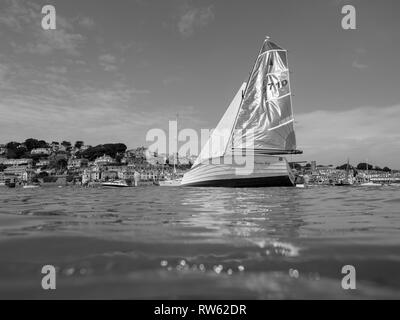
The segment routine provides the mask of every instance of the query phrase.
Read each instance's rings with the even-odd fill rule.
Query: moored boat
[[[199,155],[190,171],[185,174],[181,182],[182,186],[239,187],[255,187],[294,186],[294,175],[284,155],[289,154],[298,154],[303,152],[296,150],[296,139],[293,125],[294,121],[292,109],[289,75],[287,60],[287,51],[271,41],[267,37],[263,43],[247,83],[243,83],[223,116]]]
[[[162,180],[157,182],[158,186],[167,187],[174,187],[181,186],[181,183],[182,179],[180,178],[176,178],[178,179],[174,179]]]
[[[26,184],[28,185],[23,185],[23,188],[26,189],[33,189],[41,187],[39,186],[41,185],[33,184]]]
[[[124,180],[113,180],[115,181],[103,182],[101,185],[104,187],[112,187],[117,188],[130,187],[130,185]]]
[[[377,183],[372,181],[367,181],[369,182],[362,183],[358,186],[365,187],[373,187],[382,186],[382,184],[381,183]]]

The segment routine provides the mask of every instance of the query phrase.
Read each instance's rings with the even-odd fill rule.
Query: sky
[[[400,169],[400,63],[399,59],[400,37],[399,1],[282,0],[278,1],[186,0],[104,0],[37,1],[0,0],[0,143],[24,140],[31,137],[48,141],[82,140],[91,145],[112,142],[123,142],[130,148],[150,144],[145,135],[152,128],[168,129],[168,123],[179,112],[179,128],[214,129],[242,82],[246,81],[262,42],[266,35],[288,51],[298,148],[304,151],[303,156],[292,156],[289,160],[315,160],[320,164],[344,164],[348,157],[353,164],[369,159],[369,163]],[[55,5],[57,16],[57,30],[41,29],[41,7],[46,4]],[[346,3],[355,6],[357,29],[343,30],[341,9]]]

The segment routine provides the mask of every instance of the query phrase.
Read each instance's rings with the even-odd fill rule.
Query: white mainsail
[[[248,82],[237,118],[233,135],[232,149],[250,149],[275,152],[276,153],[281,152],[285,153],[295,151],[296,147],[296,140],[293,125],[294,120],[292,110],[289,74],[287,59],[287,51],[272,42],[267,38],[264,42],[256,61]]]
[[[197,165],[206,160],[213,158],[220,157],[224,155],[229,143],[232,131],[235,121],[237,115],[241,104],[243,94],[246,87],[246,83],[244,82],[236,94],[228,108],[216,127],[212,132],[208,140],[202,149],[200,153],[193,166],[193,167]]]

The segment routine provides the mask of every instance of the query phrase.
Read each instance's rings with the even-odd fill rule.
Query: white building
[[[86,159],[71,159],[68,161],[68,165],[67,168],[70,169],[78,169],[82,167],[86,167],[88,164],[88,160]]]
[[[31,154],[34,155],[50,155],[51,153],[51,149],[47,148],[39,148],[31,150]]]
[[[102,157],[97,158],[94,162],[95,165],[97,166],[106,165],[110,165],[116,162],[113,158],[107,155],[103,155]]]
[[[33,161],[32,159],[6,159],[0,158],[0,163],[1,163],[6,166],[20,166],[24,165],[27,166],[31,166]]]

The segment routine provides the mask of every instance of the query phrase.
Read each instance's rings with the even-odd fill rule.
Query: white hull
[[[199,186],[222,187],[255,187],[294,186],[294,177],[288,163],[284,157],[259,154],[254,156],[254,160],[248,157],[245,165],[240,165],[244,160],[237,157],[227,156],[212,159],[212,161],[204,162],[196,166],[183,176],[181,186]]]
[[[373,182],[368,182],[360,184],[360,186],[365,187],[369,187],[382,186],[382,184]]]
[[[32,189],[39,188],[39,186],[35,185],[24,185],[23,188],[26,189]]]
[[[106,182],[102,183],[102,186],[105,187],[120,188],[129,187],[129,186],[126,182],[120,181],[116,181],[112,182]]]
[[[168,187],[172,187],[181,186],[181,181],[183,180],[179,179],[175,179],[173,180],[169,180],[159,181],[158,184],[159,186]]]

